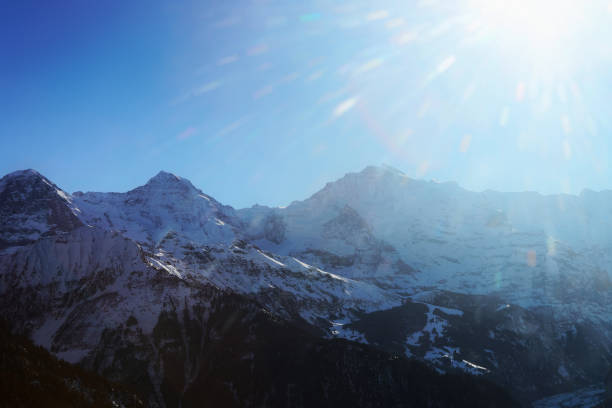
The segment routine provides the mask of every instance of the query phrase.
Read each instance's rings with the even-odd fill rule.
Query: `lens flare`
[[[478,10],[482,18],[481,23],[491,25],[512,35],[524,36],[537,43],[556,41],[577,29],[580,22],[580,16],[583,12],[581,2],[569,0],[473,0],[473,7]]]
[[[475,17],[475,24],[490,36],[499,42],[499,46],[519,49],[522,52],[528,52],[540,58],[558,59],[559,55],[564,53],[568,43],[584,28],[584,16],[586,7],[584,2],[568,0],[471,0],[471,11]]]

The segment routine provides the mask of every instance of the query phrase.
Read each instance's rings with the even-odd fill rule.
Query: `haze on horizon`
[[[143,184],[162,168],[190,180],[195,186],[225,203],[241,209],[256,203],[275,206],[305,198],[330,181],[373,164],[387,163],[414,178],[454,181],[467,190],[530,191],[577,194],[585,188],[599,190],[612,188],[610,167],[612,106],[607,91],[612,85],[612,53],[609,45],[612,17],[612,3],[598,0],[584,4],[567,0],[503,1],[465,0],[456,2],[426,1],[339,2],[315,1],[292,3],[269,0],[226,3],[156,1],[145,4],[65,2],[61,8],[42,2],[17,2],[3,6],[0,30],[0,74],[2,117],[0,124],[0,175],[29,167],[37,170],[66,190],[124,191]]]

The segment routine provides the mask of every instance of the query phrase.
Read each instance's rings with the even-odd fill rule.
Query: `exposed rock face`
[[[0,405],[8,407],[106,407],[110,408],[123,407],[144,407],[143,401],[133,390],[107,380],[92,372],[86,371],[79,367],[57,359],[44,349],[33,344],[26,337],[10,335],[10,329],[4,322],[0,322]]]
[[[142,186],[125,193],[84,193],[74,197],[74,202],[82,211],[82,217],[87,224],[110,230],[121,232],[126,236],[148,246],[156,246],[171,231],[187,241],[212,244],[226,244],[233,241],[237,236],[240,222],[235,216],[232,208],[221,204],[192,185],[189,181],[165,172],[161,172]]]
[[[68,232],[83,225],[74,212],[69,196],[43,176],[33,170],[25,170],[9,174],[0,179],[0,251],[10,246],[24,245],[35,241],[43,236],[61,232]]]
[[[140,333],[135,322],[127,323],[116,331],[106,331],[97,350],[85,364],[96,368],[111,378],[127,382],[159,397],[149,403],[170,406],[219,406],[256,407],[264,405],[272,407],[355,406],[385,407],[392,406],[493,406],[506,407],[517,406],[504,391],[485,381],[475,380],[465,375],[441,376],[422,364],[375,350],[367,346],[340,340],[324,340],[276,318],[253,302],[240,296],[216,293],[207,288],[198,296],[207,303],[183,309],[180,303],[161,313],[150,340]],[[162,370],[161,379],[146,378],[146,370]]]
[[[285,238],[286,226],[281,216],[275,213],[270,213],[266,218],[264,222],[264,238],[271,242],[276,244],[280,244]]]
[[[371,232],[370,228],[363,218],[352,208],[346,204],[336,217],[326,222],[323,226],[323,236],[327,238],[334,238],[349,241],[368,241],[371,237]]]
[[[576,324],[576,332],[566,332],[560,339],[552,321],[544,315],[513,305],[500,303],[500,299],[495,297],[461,295],[448,292],[436,292],[416,303],[410,302],[391,309],[369,313],[342,328],[348,334],[360,333],[368,343],[390,352],[400,353],[427,360],[445,371],[465,371],[484,376],[506,386],[520,391],[516,395],[526,403],[544,395],[551,395],[590,385],[610,363],[610,357],[600,353],[608,347],[607,340],[592,326],[587,323]],[[567,383],[570,377],[573,384],[570,388]]]
[[[286,219],[286,243],[278,246],[260,239],[256,241],[257,246],[282,254],[287,253],[337,274],[371,282],[381,287],[436,305],[436,301],[418,294],[424,288],[464,293],[485,304],[464,304],[466,297],[453,308],[466,315],[445,318],[432,309],[428,315],[429,329],[441,331],[434,341],[429,342],[430,332],[407,339],[400,330],[378,345],[390,349],[389,338],[393,338],[397,349],[441,364],[458,347],[466,360],[486,367],[505,384],[524,382],[519,388],[525,399],[568,390],[597,382],[597,372],[611,362],[612,315],[611,252],[612,242],[610,208],[612,197],[609,192],[586,192],[578,196],[544,196],[533,193],[473,193],[459,188],[456,184],[418,181],[386,168],[369,167],[361,172],[348,174],[339,180],[328,184],[310,198],[281,209],[252,208],[238,211],[247,226],[257,230],[255,220],[267,212],[273,212]],[[494,335],[501,323],[514,335],[501,339],[502,344],[489,345],[479,342],[480,351],[476,353],[469,340],[458,343],[459,333],[478,333],[479,339]],[[347,338],[364,339],[386,331],[378,324],[365,333],[352,326],[334,330]],[[506,354],[520,362],[525,354],[531,355],[521,366],[510,361],[496,368],[493,354]],[[475,316],[506,316],[503,322],[496,318],[472,321],[470,310],[474,310]],[[486,301],[475,295],[495,295],[496,302]],[[510,304],[512,313],[496,308]],[[386,320],[375,312],[375,321]],[[465,357],[468,347],[473,361]],[[539,343],[531,349],[524,345]]]
[[[426,393],[434,406],[449,406],[444,393],[459,391],[446,380],[404,359],[412,357],[423,361],[484,398],[479,400],[512,405],[505,396],[495,401],[485,377],[505,387],[523,402],[601,381],[601,372],[612,364],[611,292],[606,249],[612,240],[591,218],[604,215],[606,195],[563,198],[567,213],[557,211],[545,197],[466,192],[455,185],[419,182],[395,171],[371,167],[330,184],[309,199],[283,208],[256,207],[237,211],[221,204],[181,178],[162,171],[145,185],[125,193],[81,193],[70,196],[34,171],[17,172],[0,179],[0,310],[18,330],[60,357],[136,387],[152,406],[188,406],[202,403],[234,406],[340,405],[340,396],[350,402],[367,401],[372,406],[420,404]],[[599,248],[569,234],[565,222],[580,223],[571,230],[600,244]],[[548,215],[544,222],[531,213]],[[425,393],[415,392],[412,381]]]

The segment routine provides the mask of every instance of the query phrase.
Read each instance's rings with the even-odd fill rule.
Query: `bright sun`
[[[540,54],[545,54],[552,51],[562,49],[566,41],[572,37],[581,28],[584,11],[584,2],[574,0],[472,0],[472,10],[480,26],[506,42],[510,42],[521,47],[526,51],[530,51]]]

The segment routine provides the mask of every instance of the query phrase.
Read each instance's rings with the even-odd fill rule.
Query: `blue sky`
[[[162,169],[184,176],[220,201],[240,208],[254,204],[281,205],[309,196],[329,181],[370,164],[389,164],[416,178],[452,180],[471,190],[533,191],[579,193],[583,188],[612,189],[610,166],[612,104],[609,97],[612,86],[612,5],[596,0],[585,5],[565,0],[509,1],[462,0],[454,1],[255,1],[197,2],[146,1],[122,2],[64,1],[59,8],[46,1],[5,3],[0,14],[0,173],[34,167],[67,190],[125,191],[142,183]]]

